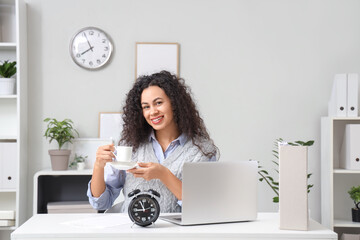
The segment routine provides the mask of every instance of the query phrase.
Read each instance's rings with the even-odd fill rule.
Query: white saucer
[[[113,167],[120,170],[127,170],[133,168],[137,166],[137,162],[126,162],[112,161],[114,162],[110,162],[106,163],[109,164]]]

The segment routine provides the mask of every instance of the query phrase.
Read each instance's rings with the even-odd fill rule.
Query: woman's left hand
[[[150,162],[145,163],[141,162],[138,162],[138,164],[140,168],[135,168],[127,170],[128,173],[132,173],[134,176],[138,178],[139,177],[143,178],[148,181],[152,179],[161,179],[166,173],[167,168],[162,165],[158,163]]]

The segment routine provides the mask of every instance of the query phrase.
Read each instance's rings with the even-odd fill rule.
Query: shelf
[[[0,134],[0,142],[16,142],[17,140],[17,136],[11,136],[5,135],[1,136]]]
[[[17,97],[17,95],[0,95],[0,99],[16,99]]]
[[[338,120],[342,121],[346,120],[344,121],[351,120],[360,120],[360,117],[333,117],[333,120],[339,121]]]
[[[58,171],[54,171],[50,169],[46,169],[48,170],[43,170],[36,173],[36,175],[50,175],[54,176],[59,175],[92,175],[92,173],[93,169],[77,170],[70,170]]]
[[[5,230],[12,231],[16,229],[16,227],[12,226],[10,227],[0,227],[0,230]]]
[[[356,228],[360,228],[360,222],[353,222],[350,220],[338,219],[334,219],[334,227],[347,227]]]
[[[0,50],[16,50],[16,43],[4,42],[0,42]]]
[[[333,172],[337,174],[360,174],[360,170],[355,170],[339,169],[334,169],[334,170]]]
[[[7,192],[12,193],[12,192],[16,193],[16,189],[0,189],[0,193],[6,193]]]

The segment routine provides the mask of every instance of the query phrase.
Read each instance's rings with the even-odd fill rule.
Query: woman
[[[187,88],[182,79],[180,79],[166,71],[146,76],[140,76],[128,94],[123,112],[124,124],[120,144],[134,147],[132,161],[138,162],[139,168],[135,168],[125,171],[115,169],[105,163],[113,161],[114,144],[102,146],[98,148],[91,181],[89,182],[88,195],[91,205],[96,209],[106,209],[110,208],[122,189],[125,196],[125,201],[122,207],[121,212],[127,211],[130,200],[126,195],[134,189],[146,190],[153,189],[160,193],[161,197],[159,201],[161,212],[181,212],[182,186],[182,167],[185,162],[216,161],[217,148],[210,138],[203,121],[200,117],[195,105]]]

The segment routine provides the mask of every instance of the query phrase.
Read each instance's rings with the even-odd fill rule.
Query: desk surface
[[[127,214],[39,214],[34,216],[14,231],[11,235],[12,240],[26,239],[27,240],[35,239],[48,240],[56,238],[57,240],[84,239],[167,239],[246,239],[329,239],[333,240],[337,239],[337,234],[314,221],[310,219],[309,231],[299,231],[279,230],[279,217],[277,213],[258,213],[258,220],[251,222],[246,222],[189,226],[180,226],[163,221],[160,219],[152,226],[144,228],[132,224]]]

